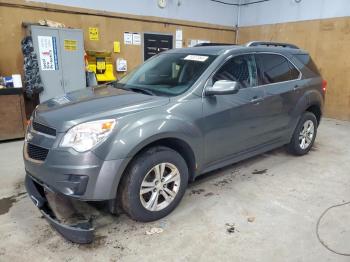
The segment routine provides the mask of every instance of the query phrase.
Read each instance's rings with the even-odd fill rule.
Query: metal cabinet
[[[84,53],[84,44],[83,31],[79,29],[53,28],[33,25],[31,28],[31,33],[33,40],[34,50],[37,55],[41,80],[43,81],[44,91],[40,95],[40,102],[43,102],[57,96],[63,95],[66,93],[81,89],[86,88]]]

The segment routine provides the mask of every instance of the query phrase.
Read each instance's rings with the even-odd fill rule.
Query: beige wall
[[[10,75],[18,72],[22,73],[23,61],[20,42],[25,34],[25,30],[21,26],[22,22],[28,22],[35,23],[40,20],[47,19],[63,23],[69,27],[76,28],[80,28],[84,30],[85,44],[85,50],[102,50],[113,51],[113,41],[121,41],[121,54],[113,54],[114,62],[117,56],[127,59],[129,69],[133,68],[142,62],[142,46],[123,45],[123,32],[149,32],[170,33],[174,35],[177,28],[183,29],[184,47],[189,39],[200,39],[218,42],[228,42],[233,43],[235,39],[235,32],[233,28],[193,22],[188,22],[151,17],[146,17],[112,13],[106,12],[96,12],[92,10],[83,9],[38,3],[31,3],[19,0],[8,1],[0,0],[0,29],[1,33],[0,42],[0,75]],[[90,41],[88,38],[88,27],[98,27],[100,32],[100,41]]]
[[[350,17],[342,18],[306,21],[247,27],[243,27],[239,29],[238,39],[239,43],[244,43],[255,40],[289,42],[309,51],[319,68],[323,76],[328,82],[328,86],[326,98],[325,116],[345,120],[350,120],[350,54],[349,50],[350,46]]]

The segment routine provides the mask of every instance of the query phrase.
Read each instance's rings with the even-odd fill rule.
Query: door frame
[[[166,36],[172,36],[172,40],[173,48],[171,49],[174,49],[175,43],[174,38],[174,34],[172,33],[167,33],[161,32],[163,33],[157,32],[152,32],[146,31],[148,32],[142,32],[142,42],[141,46],[142,50],[142,62],[145,62],[144,55],[144,39],[145,39],[144,35],[147,34],[163,35]]]

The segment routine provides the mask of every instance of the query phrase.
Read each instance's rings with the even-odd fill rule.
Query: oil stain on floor
[[[19,200],[18,198],[23,195],[27,193],[26,192],[22,192],[15,195],[13,195],[13,196],[0,199],[0,215],[6,214],[10,209],[13,205],[15,203]]]

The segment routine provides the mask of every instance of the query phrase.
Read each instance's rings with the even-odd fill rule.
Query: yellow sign
[[[95,27],[89,27],[89,39],[95,41],[99,40],[99,29]]]
[[[114,41],[114,46],[113,44],[114,48],[114,52],[116,53],[120,53],[120,42],[118,41]]]
[[[96,69],[100,71],[102,71],[106,69],[106,62],[104,61],[97,61],[96,65]]]
[[[75,40],[71,40],[65,39],[64,42],[64,49],[68,51],[76,51],[77,49],[77,41]]]

